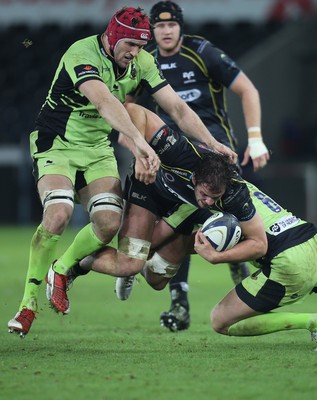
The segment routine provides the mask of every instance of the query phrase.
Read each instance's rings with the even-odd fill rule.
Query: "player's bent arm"
[[[179,97],[169,84],[162,88],[152,95],[161,108],[165,110],[176,123],[181,130],[187,135],[206,144],[207,146],[220,152],[229,155],[232,160],[236,163],[237,155],[233,151],[216,140],[205,126],[197,114],[182,100]]]
[[[261,217],[256,213],[254,217],[250,220],[245,222],[240,222],[242,233],[244,239],[231,249],[221,252],[217,252],[211,245],[201,231],[198,231],[195,237],[194,250],[204,258],[213,264],[224,263],[234,263],[254,260],[264,256],[266,253],[268,244],[264,226]]]

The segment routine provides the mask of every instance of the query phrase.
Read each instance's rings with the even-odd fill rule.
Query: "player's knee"
[[[158,276],[167,280],[167,281],[177,274],[178,269],[179,271],[180,263],[172,263],[167,260],[166,260],[160,256],[157,252],[155,252],[151,259],[146,262],[147,269],[153,273],[153,274],[157,274]]]
[[[151,279],[148,275],[146,279],[148,284],[155,290],[160,291],[164,289],[169,281],[170,280],[162,277],[161,278],[157,277],[153,279]]]
[[[60,234],[64,231],[67,226],[72,215],[74,202],[74,196],[72,190],[57,189],[53,190],[44,192],[41,198],[42,203],[43,207],[43,226],[50,232],[56,234]]]
[[[106,243],[108,243],[117,233],[120,227],[121,221],[121,217],[117,215],[112,215],[112,218],[109,218],[109,215],[99,216],[99,218],[95,218],[94,220],[94,224],[96,232],[100,240]]]
[[[87,210],[95,226],[98,233],[98,236],[102,241],[107,242],[116,235],[120,226],[121,222],[122,215],[123,209],[123,202],[121,197],[115,194],[111,193],[100,193],[100,194],[93,196],[90,200],[87,206]]]
[[[68,225],[71,215],[71,213],[70,213],[62,207],[56,208],[58,207],[54,207],[53,214],[49,216],[48,214],[43,217],[43,226],[50,232],[58,235],[62,234]]]
[[[212,329],[217,333],[227,335],[228,333],[228,327],[223,318],[222,313],[218,306],[219,305],[216,305],[210,314],[210,320]]]

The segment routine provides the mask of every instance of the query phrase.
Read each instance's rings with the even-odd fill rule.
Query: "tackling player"
[[[63,55],[56,71],[49,93],[37,119],[35,129],[30,136],[31,151],[37,188],[43,207],[43,218],[32,239],[24,294],[17,314],[8,323],[9,331],[18,333],[22,337],[28,333],[38,310],[38,296],[41,283],[49,269],[47,294],[53,308],[68,314],[70,306],[58,290],[66,283],[62,274],[84,257],[104,247],[116,234],[121,222],[123,202],[117,164],[108,136],[112,129],[122,132],[131,142],[131,149],[137,161],[135,172],[136,178],[148,184],[154,180],[160,163],[159,159],[132,122],[123,105],[127,94],[137,88],[141,82],[146,86],[160,106],[168,111],[180,128],[189,134],[194,131],[195,136],[209,146],[236,158],[236,154],[213,138],[198,117],[176,94],[163,77],[153,57],[143,49],[150,38],[150,21],[140,8],[124,7],[112,16],[105,32],[85,38],[74,43]],[[50,269],[50,264],[56,257],[57,244],[72,215],[75,198],[75,182],[79,179],[82,183],[76,198],[88,211],[91,222],[79,232],[70,246]]]

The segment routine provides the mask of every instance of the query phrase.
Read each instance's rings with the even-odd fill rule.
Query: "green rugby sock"
[[[26,307],[37,312],[37,302],[40,286],[45,277],[52,262],[55,259],[58,240],[60,239],[60,235],[56,235],[49,232],[40,224],[33,236],[31,243],[28,268],[23,298],[19,309]]]
[[[70,268],[76,264],[82,259],[86,256],[96,251],[105,246],[105,244],[97,237],[92,228],[92,224],[87,224],[83,229],[79,231],[72,243],[60,258],[55,262],[54,269],[57,273],[66,275]]]
[[[317,314],[305,313],[278,313],[269,313],[251,317],[240,321],[230,326],[228,330],[228,336],[253,336],[262,335],[279,331],[299,329],[317,330]]]

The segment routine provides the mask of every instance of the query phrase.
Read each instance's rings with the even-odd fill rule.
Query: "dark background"
[[[228,23],[222,23],[212,20],[199,26],[186,24],[185,32],[204,36],[231,56],[253,81],[261,94],[263,135],[266,144],[271,151],[271,160],[267,168],[257,176],[258,184],[268,194],[301,217],[317,222],[317,137],[316,133],[317,125],[317,21],[313,14],[300,19],[287,21],[273,20],[262,22],[237,21]],[[0,131],[0,176],[2,189],[0,199],[1,224],[20,224],[39,223],[42,211],[32,177],[28,143],[28,135],[33,129],[35,119],[41,106],[44,101],[60,57],[71,43],[81,38],[104,31],[106,25],[81,24],[65,28],[57,23],[32,27],[26,24],[20,24],[0,28],[0,62],[1,66],[0,81],[1,92],[0,101],[1,117]],[[239,148],[241,154],[246,146],[246,136],[240,99],[228,93],[228,100],[231,119],[240,143]]]

